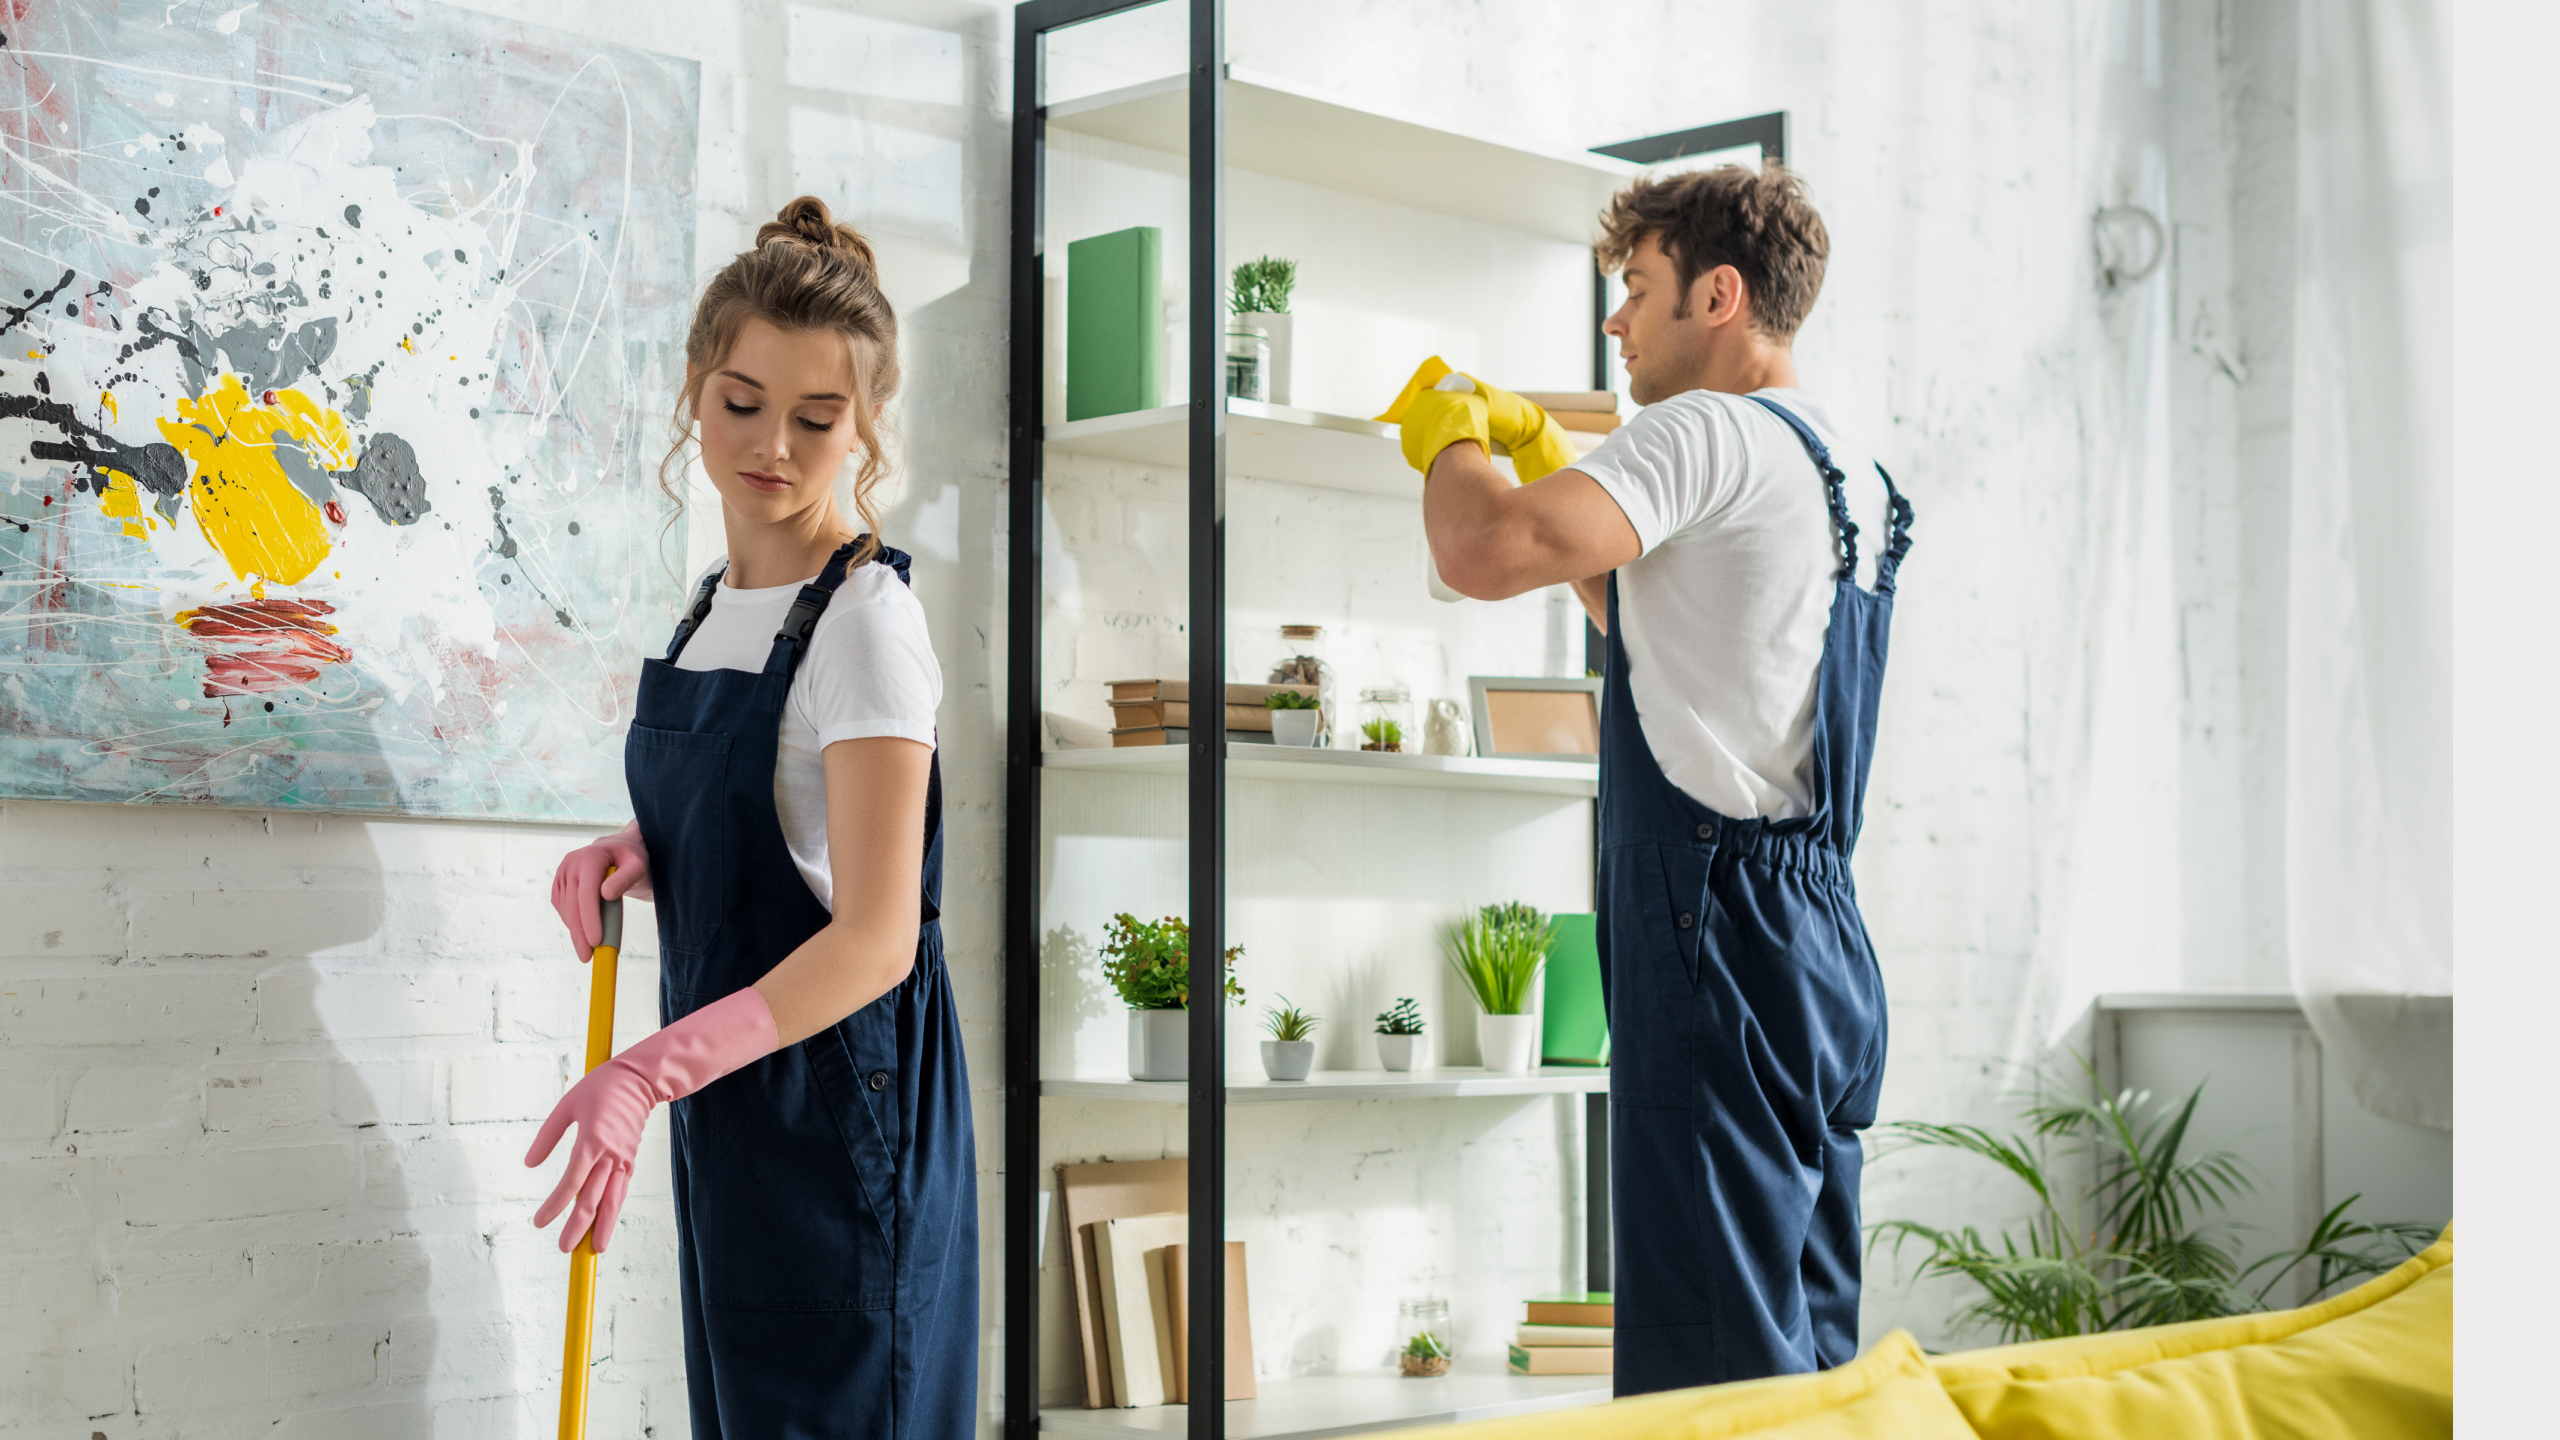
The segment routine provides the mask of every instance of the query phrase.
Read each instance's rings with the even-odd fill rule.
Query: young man
[[[1854,1357],[1858,1335],[1860,1130],[1873,1122],[1885,1051],[1884,993],[1848,871],[1875,730],[1895,572],[1908,540],[1910,509],[1797,386],[1790,341],[1819,293],[1829,242],[1796,177],[1773,165],[1757,173],[1734,166],[1634,184],[1606,212],[1600,259],[1625,273],[1627,301],[1609,320],[1642,413],[1577,462],[1536,405],[1457,375],[1414,397],[1402,413],[1405,451],[1427,475],[1423,509],[1431,553],[1446,584],[1484,600],[1569,581],[1608,638],[1600,797],[1599,936],[1613,1036],[1611,1147],[1617,1270],[1616,1392],[1621,1395],[1824,1368]],[[1509,447],[1525,485],[1494,469],[1487,440]]]

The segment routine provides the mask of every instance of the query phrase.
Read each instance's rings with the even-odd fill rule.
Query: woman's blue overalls
[[[974,1431],[978,1269],[974,1137],[960,1028],[937,920],[942,857],[938,757],[925,819],[921,922],[912,974],[894,990],[826,1030],[717,1080],[671,1107],[673,1181],[691,1428],[698,1440],[968,1436]],[[673,662],[709,609],[717,575],[705,582],[664,659],[646,662],[627,746],[627,780],[650,859],[662,955],[664,1024],[753,983],[830,921],[789,854],[774,803],[783,704],[810,632],[846,575],[850,544],[799,594],[761,672],[678,669]],[[909,556],[885,549],[878,558],[908,579]]]
[[[1819,670],[1806,815],[1783,820],[1731,819],[1699,803],[1666,779],[1637,722],[1613,576],[1602,727],[1599,945],[1613,1041],[1610,1150],[1617,1280],[1614,1391],[1621,1396],[1836,1366],[1856,1355],[1860,1264],[1860,1130],[1873,1123],[1887,1044],[1882,980],[1856,902],[1850,867],[1874,739],[1897,567],[1909,544],[1910,507],[1886,477],[1894,524],[1870,593],[1856,585],[1856,533],[1842,497],[1843,475],[1813,431],[1784,407],[1753,396],[1796,431],[1823,477],[1842,554]]]

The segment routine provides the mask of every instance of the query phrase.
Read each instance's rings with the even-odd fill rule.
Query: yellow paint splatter
[[[279,583],[293,584],[307,577],[327,555],[330,545],[323,511],[292,484],[276,454],[279,440],[300,444],[317,467],[334,470],[352,467],[355,451],[344,417],[295,390],[268,393],[265,403],[253,401],[237,375],[226,375],[206,397],[178,401],[176,416],[157,421],[161,435],[193,462],[188,503],[206,537],[241,580],[254,575]]]
[[[110,424],[114,423],[119,419],[120,411],[110,392],[102,391],[100,397],[100,405]]]
[[[107,482],[100,495],[100,512],[108,517],[123,519],[123,534],[137,538],[146,538],[150,519],[142,502],[141,494],[134,477],[121,471],[104,470]]]
[[[415,355],[417,349],[409,336],[402,336],[397,343],[406,351]]]

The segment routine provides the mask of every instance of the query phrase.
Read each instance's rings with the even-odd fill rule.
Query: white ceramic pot
[[[1274,1081],[1304,1081],[1309,1075],[1315,1056],[1315,1042],[1311,1040],[1282,1041],[1266,1039],[1260,1042],[1262,1063],[1268,1078]]]
[[[1315,709],[1273,710],[1269,712],[1275,744],[1285,746],[1312,747],[1316,744],[1321,716],[1320,711]]]
[[[1376,1037],[1381,1063],[1384,1069],[1391,1072],[1413,1071],[1422,1036],[1409,1034],[1399,1035],[1379,1034]]]
[[[1131,1078],[1143,1081],[1185,1081],[1188,1077],[1189,1022],[1186,1008],[1137,1010],[1129,1011],[1128,1060]]]
[[[1479,1014],[1477,1018],[1477,1037],[1484,1067],[1491,1072],[1520,1075],[1534,1073],[1540,1034],[1539,1017],[1535,1015],[1505,1015]]]
[[[1270,373],[1267,393],[1269,404],[1291,405],[1291,364],[1293,333],[1293,314],[1283,313],[1251,312],[1235,315],[1235,324],[1263,329],[1268,336]]]

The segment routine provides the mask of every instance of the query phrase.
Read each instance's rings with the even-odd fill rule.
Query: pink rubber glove
[[[590,960],[593,947],[603,939],[600,901],[628,896],[646,901],[654,898],[649,882],[648,854],[635,819],[620,832],[569,852],[558,865],[550,899],[570,934],[574,952],[582,964]]]
[[[595,1253],[605,1252],[623,1201],[641,1135],[651,1109],[687,1095],[780,1047],[771,1009],[758,991],[750,986],[698,1010],[597,1066],[572,1087],[547,1118],[525,1159],[528,1168],[541,1164],[573,1122],[579,1129],[561,1180],[534,1217],[539,1228],[568,1208],[559,1248],[567,1254],[592,1227]]]

